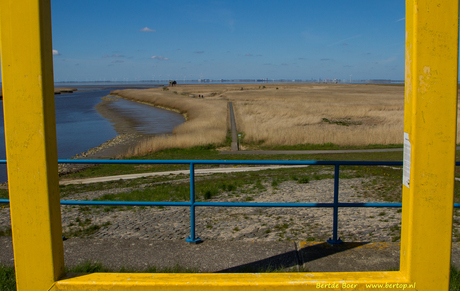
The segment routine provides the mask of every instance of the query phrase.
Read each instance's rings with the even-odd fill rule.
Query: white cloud
[[[145,32],[155,32],[156,30],[148,28],[149,27],[145,27],[141,29],[138,31]]]
[[[394,22],[399,22],[405,20],[405,16],[404,18],[401,18]]]
[[[55,55],[62,55],[56,50],[52,50],[52,54]]]
[[[169,58],[166,58],[162,56],[152,56],[151,59],[164,60],[169,60]]]

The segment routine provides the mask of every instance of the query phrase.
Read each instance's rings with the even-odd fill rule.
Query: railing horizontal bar
[[[189,206],[192,204],[189,202],[165,202],[143,201],[74,201],[62,200],[60,201],[61,205],[89,205],[118,206]]]
[[[195,202],[195,206],[210,207],[315,207],[330,208],[335,205],[332,203],[262,203],[240,202]],[[145,202],[139,201],[77,201],[61,200],[61,205],[93,205],[116,206],[191,206],[191,202],[154,202],[149,201]],[[402,203],[339,203],[338,207],[393,207],[398,208],[402,207]],[[9,203],[9,199],[0,199],[0,203]],[[459,203],[457,207],[460,207]]]
[[[195,206],[218,207],[320,207],[318,208],[325,207],[333,207],[333,203],[262,203],[240,202],[195,202]]]
[[[195,206],[231,207],[333,207],[334,203],[264,203],[230,202],[195,202]],[[122,206],[191,206],[190,202],[166,202],[144,201],[83,201],[61,200],[61,205],[104,205],[111,206],[109,205]],[[402,203],[339,203],[338,207],[396,207],[394,208],[402,207]],[[10,199],[0,199],[0,203],[10,203]],[[454,208],[460,208],[460,203],[454,203]]]
[[[235,164],[258,165],[334,165],[373,165],[402,166],[404,162],[400,161],[264,161],[242,160],[96,160],[90,159],[92,160],[59,159],[57,163],[78,164],[188,164],[192,163],[197,164]],[[0,160],[0,164],[5,164],[8,162],[4,159]],[[456,166],[460,166],[460,161],[456,162]]]
[[[333,207],[334,203],[250,203],[228,202],[195,202],[195,206],[225,207],[325,207],[323,208]],[[115,206],[190,206],[191,202],[153,202],[149,201],[145,202],[139,201],[75,201],[61,200],[61,205],[92,205]],[[402,207],[402,203],[339,203],[338,207],[385,207],[398,208]],[[0,199],[0,203],[9,203],[9,199]],[[460,203],[454,203],[454,208],[460,208]]]
[[[402,166],[404,162],[398,161],[276,161],[272,160],[270,161],[248,160],[66,160],[60,159],[57,163],[82,164],[191,164],[189,163],[198,164],[234,164],[257,165],[337,165],[335,164],[344,165],[383,165]]]
[[[228,202],[195,202],[195,206],[225,207],[309,207],[330,208],[334,207],[334,203],[250,203]],[[402,207],[402,203],[338,203],[337,205],[340,207]]]

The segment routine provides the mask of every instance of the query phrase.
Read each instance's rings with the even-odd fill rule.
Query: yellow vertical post
[[[0,0],[1,55],[2,75],[3,84],[5,132],[8,175],[15,265],[18,290],[48,290],[64,272],[63,250],[58,181],[53,74],[51,30],[51,9],[49,0]]]
[[[418,290],[449,290],[453,202],[456,136],[457,102],[458,46],[458,22],[459,4],[458,0],[406,0],[406,56],[405,89],[405,149],[403,183],[403,208],[401,250],[401,270],[409,280],[415,282]]]

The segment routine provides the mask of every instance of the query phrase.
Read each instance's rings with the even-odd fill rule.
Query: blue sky
[[[124,81],[170,79],[223,79],[246,78],[294,79],[328,78],[351,79],[404,79],[404,55],[405,1],[338,1],[199,1],[154,1],[52,0],[52,16],[55,81],[111,80]]]

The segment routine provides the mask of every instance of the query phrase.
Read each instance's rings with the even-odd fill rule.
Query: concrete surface
[[[201,272],[254,272],[284,268],[284,270],[300,270],[312,272],[358,271],[379,271],[398,270],[400,243],[377,243],[355,242],[332,246],[324,242],[292,242],[286,241],[278,242],[205,241],[200,244],[190,244],[183,241],[156,241],[132,239],[110,239],[104,240],[75,238],[64,241],[65,260],[66,266],[70,267],[85,261],[100,262],[105,266],[116,271],[123,267],[141,270],[154,266],[158,268],[179,266],[193,268]],[[0,265],[14,265],[11,237],[0,237]],[[452,244],[452,264],[460,268],[460,244],[457,242]]]

